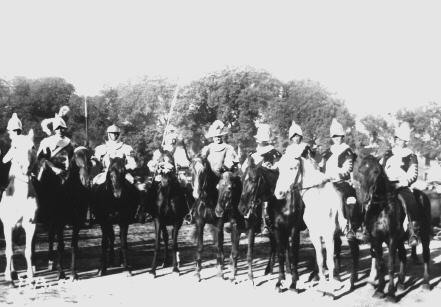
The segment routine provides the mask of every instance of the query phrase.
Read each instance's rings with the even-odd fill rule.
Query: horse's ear
[[[28,133],[28,137],[33,141],[34,141],[34,132],[32,128],[31,128]]]

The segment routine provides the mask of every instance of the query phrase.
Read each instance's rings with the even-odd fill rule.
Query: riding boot
[[[348,220],[345,228],[347,232],[346,233],[346,239],[347,237],[348,241],[350,241],[355,239],[356,235],[355,231],[349,222]]]
[[[262,207],[262,235],[266,235],[269,234],[269,221],[268,208],[268,204],[267,202],[263,202]]]

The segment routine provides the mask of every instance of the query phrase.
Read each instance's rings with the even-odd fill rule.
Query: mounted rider
[[[305,158],[312,158],[314,155],[309,144],[303,142],[303,133],[301,127],[293,121],[289,129],[289,133],[288,134],[290,143],[286,149],[285,154],[291,157],[296,158],[302,157]]]
[[[55,129],[54,124],[57,120],[57,118],[62,118],[65,123],[67,123],[68,119],[68,113],[70,112],[70,108],[67,106],[62,106],[59,111],[53,118],[44,119],[41,123],[42,130],[49,136],[53,134]],[[49,125],[52,125],[52,131],[49,127]]]
[[[408,220],[407,228],[409,233],[409,246],[416,246],[418,243],[418,239],[416,233],[420,225],[416,222],[421,211],[417,202],[412,192],[409,187],[417,180],[418,174],[418,161],[416,156],[411,149],[406,146],[410,140],[411,131],[408,123],[404,122],[395,131],[395,145],[391,150],[387,151],[380,162],[383,166],[386,174],[391,182],[392,181],[397,189],[398,197],[401,201]]]
[[[250,154],[256,164],[260,164],[261,166],[270,170],[277,170],[277,162],[282,155],[271,143],[272,140],[271,135],[271,129],[270,125],[266,124],[259,124],[257,127],[257,132],[254,137],[256,140],[257,146],[255,151]],[[269,228],[270,220],[268,212],[268,201],[264,201],[262,208],[262,234],[266,234],[269,232]],[[245,170],[247,166],[245,163],[242,166],[242,171],[246,171]]]
[[[353,169],[354,163],[356,156],[350,147],[344,142],[345,132],[342,125],[334,118],[332,121],[330,128],[330,137],[332,138],[333,144],[330,148],[323,153],[323,170],[328,181],[333,182],[334,186],[341,197],[341,204],[339,216],[340,218],[340,226],[346,224],[348,239],[354,239],[356,229],[351,225],[344,215],[344,206],[354,205],[356,202],[356,196],[354,188],[349,183]]]
[[[103,172],[97,175],[93,180],[93,184],[101,184],[105,182],[107,174],[108,169],[110,165],[111,159],[116,158],[121,158],[126,161],[126,165],[125,165],[127,173],[126,174],[126,178],[130,183],[134,183],[134,178],[129,172],[135,169],[137,166],[134,156],[134,151],[132,147],[124,143],[120,139],[121,134],[121,130],[118,126],[114,125],[109,126],[106,131],[107,135],[107,141],[103,144],[96,147],[95,150],[94,158],[98,160],[103,166]]]
[[[147,163],[148,168],[152,173],[156,173],[159,166],[163,168],[167,169],[167,171],[176,171],[178,178],[183,179],[179,182],[186,182],[186,174],[185,174],[188,170],[190,165],[190,161],[183,141],[178,142],[178,138],[177,129],[171,125],[167,127],[163,142],[162,148],[154,151],[152,159]],[[160,161],[161,157],[166,161]],[[166,155],[162,154],[166,153]]]
[[[73,155],[74,149],[70,139],[65,134],[67,130],[67,126],[64,120],[60,117],[55,117],[52,123],[55,134],[44,138],[41,142],[37,154],[37,159],[40,160],[45,159],[46,165],[57,175],[63,177],[67,172],[70,160]],[[44,168],[41,168],[40,173],[36,179],[41,180],[41,175]]]
[[[233,171],[235,167],[239,162],[237,154],[232,146],[224,142],[223,136],[228,134],[228,130],[222,121],[217,120],[212,123],[206,136],[207,139],[212,138],[213,142],[206,146],[202,148],[201,152],[201,156],[207,159],[213,172],[215,173],[218,178],[220,178],[222,172],[227,171]]]

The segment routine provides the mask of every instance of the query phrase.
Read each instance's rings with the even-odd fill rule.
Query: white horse
[[[275,196],[279,199],[284,199],[294,186],[298,188],[305,205],[304,221],[308,228],[310,239],[315,249],[320,281],[319,288],[325,289],[333,291],[337,286],[337,282],[334,278],[334,235],[340,225],[338,224],[339,206],[341,201],[337,192],[333,185],[325,180],[325,176],[316,167],[310,160],[302,158],[296,158],[298,159],[284,155],[279,162],[279,176],[275,190]],[[322,240],[326,248],[326,263],[329,270],[329,280],[326,281],[323,267],[324,261],[322,251]]]
[[[6,247],[5,253],[6,257],[6,267],[4,275],[6,281],[12,281],[11,272],[15,272],[12,258],[13,254],[12,241],[12,236],[13,230],[20,226],[24,229],[26,236],[26,240],[24,253],[27,263],[27,278],[33,279],[33,273],[31,259],[31,245],[36,227],[34,221],[37,205],[35,190],[30,178],[31,170],[36,160],[36,152],[34,146],[34,134],[32,129],[28,135],[18,135],[11,144],[11,148],[3,159],[3,163],[11,162],[8,178],[8,185],[0,202],[0,218],[3,224]]]

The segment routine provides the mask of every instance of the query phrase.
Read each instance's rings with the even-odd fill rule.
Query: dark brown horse
[[[115,224],[119,225],[121,246],[120,253],[120,259],[125,270],[130,273],[130,269],[128,263],[127,252],[128,248],[127,239],[129,225],[133,223],[140,203],[140,194],[134,185],[125,179],[126,170],[125,169],[125,160],[120,158],[111,159],[109,168],[107,172],[106,181],[102,184],[93,187],[93,198],[92,209],[97,223],[100,224],[102,233],[102,249],[100,275],[105,275],[107,272],[108,263],[112,263],[114,259],[114,244],[115,236],[113,226]]]
[[[266,169],[260,165],[256,165],[253,158],[250,155],[245,162],[246,167],[242,175],[242,193],[238,209],[245,219],[245,228],[248,232],[248,247],[247,251],[248,277],[252,284],[254,279],[252,266],[253,258],[255,234],[260,232],[262,220],[263,203],[268,202],[269,212],[272,213],[273,204],[277,202],[274,195],[274,190],[279,172]],[[265,274],[269,274],[272,270],[275,258],[276,248],[274,233],[270,232],[269,236],[271,249],[268,263],[265,270]]]
[[[212,171],[207,159],[197,156],[194,159],[191,165],[192,175],[193,197],[195,201],[192,212],[192,216],[196,226],[194,235],[197,239],[196,262],[196,271],[195,275],[200,282],[201,278],[202,261],[201,257],[203,250],[203,232],[205,224],[210,224],[214,226],[214,240],[217,246],[217,261],[218,271],[217,276],[223,278],[223,265],[224,257],[223,253],[224,229],[224,224],[228,219],[231,210],[225,210],[226,198],[216,189],[219,182],[221,189],[232,189],[236,190],[229,196],[237,194],[236,189],[240,188],[235,180],[233,180],[234,184],[230,187],[229,182],[232,176],[227,174],[222,176],[224,183],[220,182],[216,174]],[[233,229],[236,227],[234,220],[232,220]],[[232,229],[232,235],[236,231]],[[238,194],[240,197],[240,189]]]
[[[161,231],[163,236],[165,250],[164,251],[164,266],[167,266],[168,244],[168,234],[166,226],[173,226],[172,233],[173,272],[179,274],[178,261],[177,259],[178,245],[177,239],[179,230],[183,223],[184,218],[189,211],[187,206],[183,188],[180,184],[173,170],[159,167],[151,187],[148,192],[147,203],[142,205],[146,208],[146,212],[150,214],[153,218],[155,226],[155,250],[150,273],[156,276],[157,260],[160,247]]]
[[[373,283],[376,273],[379,281],[374,295],[383,297],[385,284],[384,273],[384,265],[382,244],[385,243],[388,247],[389,252],[388,259],[388,272],[389,276],[388,293],[385,295],[388,300],[395,301],[394,268],[397,249],[400,262],[400,269],[398,283],[401,284],[404,282],[405,272],[406,254],[404,245],[405,233],[402,225],[404,220],[404,210],[397,195],[397,191],[387,177],[382,167],[379,162],[375,157],[368,155],[357,162],[354,172],[354,178],[356,181],[356,186],[357,196],[359,200],[366,208],[365,225],[369,234],[373,259],[370,281]]]
[[[89,206],[90,206],[92,197],[90,186],[91,177],[90,172],[91,165],[90,160],[90,153],[88,149],[84,147],[78,147],[72,153],[72,158],[68,162],[69,154],[69,148],[61,152],[55,157],[49,161],[42,157],[40,161],[40,180],[35,182],[36,189],[39,200],[39,212],[36,220],[46,226],[48,230],[49,246],[49,269],[53,268],[54,257],[53,244],[56,235],[57,243],[57,258],[56,265],[59,279],[65,279],[65,274],[62,266],[64,251],[64,230],[67,225],[72,226],[72,236],[71,247],[72,245],[71,268],[72,272],[71,279],[74,280],[78,279],[77,270],[78,242],[80,229],[84,224]],[[59,175],[55,174],[51,165],[61,165],[68,163],[67,171]],[[33,251],[35,243],[33,241]]]

